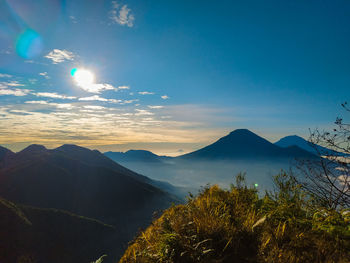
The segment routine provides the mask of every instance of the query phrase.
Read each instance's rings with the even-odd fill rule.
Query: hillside
[[[15,204],[0,197],[0,227],[1,231],[0,240],[0,262],[8,263],[17,262],[34,262],[43,263],[47,262],[58,263],[64,262],[68,263],[83,262],[90,262],[97,259],[102,255],[108,253],[111,258],[116,257],[120,252],[120,248],[114,247],[114,243],[118,242],[115,228],[96,220],[76,215],[62,210],[37,208]]]
[[[255,189],[246,187],[242,176],[238,176],[236,184],[229,190],[222,190],[217,186],[207,187],[196,197],[190,198],[187,204],[175,206],[168,209],[132,242],[121,259],[119,263],[151,263],[156,262],[179,263],[226,263],[237,262],[241,263],[300,262],[339,263],[350,263],[350,226],[349,215],[344,211],[326,210],[318,206],[310,206],[308,199],[294,180],[285,174],[275,177],[277,191],[260,197]]]
[[[147,183],[153,181],[148,178],[135,173],[114,162],[97,151],[91,150],[73,145],[66,145],[50,150],[38,145],[32,145],[15,154],[5,162],[0,162],[0,196],[16,203],[43,208],[52,208],[65,210],[79,215],[96,219],[111,225],[115,226],[118,240],[114,245],[117,249],[121,249],[135,234],[139,228],[144,227],[151,221],[154,212],[168,207],[174,202],[178,202],[178,200],[159,188]]]

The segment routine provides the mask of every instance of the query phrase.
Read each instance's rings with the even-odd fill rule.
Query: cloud
[[[9,113],[17,115],[30,115],[32,114],[28,112],[23,110],[10,110]]]
[[[124,104],[131,104],[131,103],[139,101],[138,99],[133,99],[135,100],[125,100],[121,103]]]
[[[42,72],[38,74],[41,76],[42,76],[47,79],[50,79],[50,77],[49,77],[47,72]]]
[[[39,101],[25,101],[26,104],[34,104],[45,105],[55,107],[59,109],[71,109],[75,108],[72,104],[62,103],[52,103],[47,101],[41,100]]]
[[[26,89],[19,89],[17,88],[13,89],[12,87],[24,86],[24,85],[19,83],[16,81],[13,81],[9,82],[0,82],[0,96],[3,95],[23,96],[26,96],[29,92],[30,94],[30,90]]]
[[[129,89],[131,88],[128,86],[118,86],[119,91],[120,90]]]
[[[61,63],[67,60],[71,60],[70,61],[74,60],[75,55],[72,52],[65,50],[54,49],[45,56],[45,58],[52,60],[53,64],[56,64]]]
[[[164,108],[164,106],[156,105],[153,106],[149,105],[148,108],[153,109],[159,109]]]
[[[13,89],[15,90],[10,89],[6,89],[0,88],[0,96],[2,95],[6,95],[21,96],[25,96],[31,91],[24,89]]]
[[[155,114],[146,110],[139,109],[135,109],[136,113],[135,112],[135,116],[146,116],[153,115]]]
[[[36,96],[41,97],[55,98],[60,99],[76,99],[76,97],[72,96],[68,96],[55,93],[45,92],[40,92],[36,93],[32,93]]]
[[[73,22],[71,23],[75,23],[73,24],[77,23],[77,21],[76,17],[71,15],[70,17],[69,15],[69,19]]]
[[[13,75],[5,74],[0,73],[0,78],[11,78],[12,76]]]
[[[100,101],[105,102],[118,103],[122,102],[122,100],[110,99],[103,98],[97,95],[92,95],[94,96],[86,97],[79,98],[80,101]]]
[[[103,98],[97,95],[93,95],[95,96],[85,97],[79,98],[80,101],[108,101],[108,99]]]
[[[224,112],[213,109],[205,105],[189,105],[167,106],[160,110],[152,110],[148,108],[140,108],[136,111],[133,107],[104,107],[97,105],[82,105],[82,101],[72,105],[64,103],[60,104],[38,99],[39,100],[28,100],[33,102],[8,105],[0,105],[0,142],[8,144],[19,142],[26,142],[43,144],[50,148],[56,147],[64,143],[78,144],[83,146],[121,144],[121,143],[136,142],[178,143],[209,142],[223,134],[223,128],[213,130],[212,128],[217,122],[227,123],[226,119],[220,120]],[[187,149],[185,145],[175,146],[175,152],[179,149]],[[167,116],[172,116],[172,118],[162,118]],[[227,113],[231,118],[232,112]]]
[[[22,84],[17,81],[11,81],[9,82],[0,82],[0,86],[16,87],[23,86],[25,85],[23,84]]]
[[[138,92],[138,94],[143,95],[151,95],[155,94],[152,92],[144,91],[142,92]]]
[[[106,108],[102,106],[88,105],[86,106],[82,106],[86,109],[97,110],[101,110],[106,109]]]
[[[101,93],[102,91],[109,90],[113,90],[117,91],[118,89],[119,88],[115,88],[113,85],[104,83],[105,84],[92,84],[78,85],[79,87],[88,92],[93,93]]]
[[[123,5],[120,9],[120,5],[115,1],[112,1],[112,9],[110,12],[110,19],[115,23],[117,23],[124,26],[133,27],[135,18],[133,14],[132,15],[131,10],[127,5]]]
[[[42,101],[27,101],[24,103],[31,104],[37,104],[46,105],[50,104],[46,101],[40,100]]]
[[[165,100],[170,98],[168,97],[170,96],[164,95],[160,97]]]

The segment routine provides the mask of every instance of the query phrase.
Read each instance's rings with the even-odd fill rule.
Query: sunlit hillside
[[[212,262],[312,262],[343,263],[350,262],[350,210],[341,211],[329,210],[315,205],[301,190],[294,180],[285,174],[281,174],[274,178],[278,191],[260,196],[255,189],[245,186],[242,175],[237,177],[237,184],[227,191],[223,190],[216,186],[206,188],[196,197],[191,197],[186,204],[171,207],[167,210],[132,242],[119,263],[130,263],[169,262],[173,263]]]

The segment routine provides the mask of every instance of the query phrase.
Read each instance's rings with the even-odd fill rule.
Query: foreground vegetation
[[[302,191],[300,187],[293,178],[284,173],[275,177],[276,192],[267,193],[261,198],[255,188],[246,186],[243,175],[239,175],[236,179],[236,184],[231,186],[231,190],[224,190],[214,186],[203,189],[197,197],[191,196],[186,204],[174,206],[168,209],[132,242],[121,259],[119,263],[178,262],[184,263],[195,262],[333,262],[350,262],[350,212],[349,208],[327,209],[319,206],[311,196]]]

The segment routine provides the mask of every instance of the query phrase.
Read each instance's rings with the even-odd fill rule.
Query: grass
[[[190,196],[186,204],[174,206],[168,209],[145,230],[140,233],[130,245],[121,259],[119,263],[141,263],[162,262],[166,263],[215,262],[316,262],[342,263],[350,262],[350,212],[346,210],[327,210],[314,204],[311,197],[304,193],[292,178],[285,174],[281,174],[275,177],[276,191],[267,193],[261,198],[254,187],[247,187],[242,175],[237,176],[236,184],[232,186],[230,190],[224,190],[215,185],[203,189],[197,197]]]

